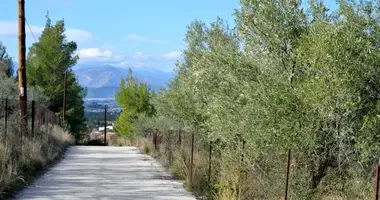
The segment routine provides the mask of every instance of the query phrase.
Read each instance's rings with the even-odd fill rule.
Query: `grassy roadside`
[[[51,127],[46,131],[38,133],[34,137],[28,136],[23,137],[22,141],[18,140],[15,136],[17,134],[7,134],[6,138],[3,133],[0,142],[0,199],[5,199],[9,198],[22,188],[27,185],[33,182],[38,176],[42,174],[47,167],[59,160],[69,145],[72,144],[70,135],[61,128],[54,126],[56,127]],[[13,131],[12,133],[17,133]]]

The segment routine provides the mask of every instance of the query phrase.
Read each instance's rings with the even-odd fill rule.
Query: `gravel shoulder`
[[[189,192],[185,190],[182,182],[173,179],[171,175],[156,161],[151,157],[142,153],[135,147],[113,147],[91,146],[73,146],[68,149],[65,158],[32,184],[21,191],[15,196],[14,200],[47,200],[58,199],[56,200],[94,199],[105,200],[110,199],[114,200],[118,199],[129,200],[146,200],[150,199],[155,200],[195,200],[196,198]]]

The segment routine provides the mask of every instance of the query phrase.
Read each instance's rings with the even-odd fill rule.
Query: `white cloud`
[[[80,42],[86,41],[91,39],[93,35],[89,32],[84,30],[78,29],[67,28],[65,33],[68,39],[73,41]],[[0,36],[13,37],[17,37],[18,31],[17,33],[18,27],[18,25],[16,21],[0,21]],[[41,26],[30,25],[30,29],[27,23],[25,29],[27,36],[32,36],[31,32],[36,38],[40,36],[45,27]]]
[[[147,42],[159,44],[167,44],[167,41],[163,40],[160,40],[150,39],[146,37],[140,36],[136,34],[128,34],[125,38],[128,40],[136,41]]]
[[[133,56],[132,54],[132,59],[135,60],[146,60],[150,57],[149,56],[144,54],[141,52],[136,52]]]
[[[108,50],[102,51],[98,48],[89,48],[87,49],[82,49],[78,51],[78,54],[81,59],[96,58],[112,58],[112,52]]]
[[[181,52],[171,51],[173,52],[169,52],[161,55],[160,57],[166,59],[174,59],[172,60],[180,59],[182,57],[182,53]]]
[[[174,66],[174,61],[181,58],[181,53],[176,51],[170,52],[163,54],[153,55],[149,55],[142,52],[138,51],[134,53],[127,55],[114,54],[111,50],[103,48],[90,48],[86,49],[82,49],[77,52],[80,58],[78,64],[107,64],[120,67],[127,68],[131,67],[148,68],[153,68],[164,71],[172,71]]]

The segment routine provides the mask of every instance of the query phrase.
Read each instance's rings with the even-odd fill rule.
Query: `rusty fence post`
[[[172,134],[173,130],[170,130],[169,133],[168,141],[169,143],[168,145],[169,149],[168,147],[169,153],[168,151],[169,155],[169,166],[171,166],[173,161],[173,154],[172,150],[173,152],[172,145]]]
[[[288,152],[287,157],[286,175],[285,185],[284,200],[287,200],[288,194],[289,177],[290,167],[291,155],[291,151],[289,148]]]
[[[32,137],[34,137],[35,121],[35,102],[33,99],[32,103],[32,107],[31,120],[31,131]]]
[[[379,200],[379,181],[380,165],[378,165],[376,169],[375,180],[374,200]]]
[[[105,105],[104,110],[104,146],[107,146],[107,136],[106,138],[107,134],[107,105]]]
[[[193,171],[193,166],[194,150],[194,133],[192,133],[191,144],[191,153],[190,168],[190,186],[192,187]]]
[[[7,131],[8,117],[9,114],[7,113],[9,112],[8,109],[8,100],[9,99],[5,98],[5,115],[4,119],[5,117],[4,121],[5,119],[4,124],[5,122],[4,126],[5,130],[4,134],[5,132],[5,138],[7,135]]]
[[[178,145],[181,149],[182,138],[181,134],[182,134],[181,131],[182,133],[182,129],[180,127],[178,134]]]
[[[208,172],[208,182],[210,186],[211,183],[211,167],[212,163],[211,165],[212,157],[212,141],[210,141],[209,144],[209,158],[208,163],[209,161]]]
[[[153,139],[154,149],[157,154],[157,135],[155,131],[153,134]]]

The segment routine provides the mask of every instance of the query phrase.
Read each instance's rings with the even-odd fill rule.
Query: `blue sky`
[[[195,18],[208,23],[214,22],[217,16],[225,19],[228,23],[233,24],[233,10],[239,7],[239,0],[163,0],[110,0],[106,1],[90,0],[26,0],[26,17],[32,31],[37,37],[42,30],[45,23],[45,16],[48,9],[53,22],[64,17],[66,26],[68,39],[76,41],[78,45],[78,52],[81,58],[78,64],[94,64],[99,65],[107,63],[123,67],[141,67],[154,68],[164,71],[171,71],[176,60],[180,59],[181,52],[185,47],[183,40],[187,27]],[[2,0],[2,8],[0,14],[0,40],[8,49],[10,55],[17,58],[17,0]],[[27,48],[33,43],[34,39],[29,32],[29,28],[27,26]],[[328,0],[327,4],[332,5],[334,0]]]
[[[137,1],[125,0],[94,1],[86,0],[26,0],[26,17],[31,27],[32,31],[37,37],[42,30],[45,23],[45,16],[48,9],[53,22],[60,19],[64,18],[66,26],[68,39],[76,41],[78,45],[78,51],[81,58],[79,63],[92,63],[96,64],[109,63],[126,67],[130,66],[155,68],[166,71],[171,71],[176,60],[180,58],[180,52],[185,48],[183,40],[187,25],[194,19],[199,19],[206,22],[212,22],[219,16],[233,23],[233,10],[238,7],[238,0],[231,0],[221,3],[217,0],[191,0],[186,1],[172,0],[141,0]],[[3,0],[0,15],[0,40],[7,48],[10,55],[17,58],[17,0]],[[27,42],[28,47],[34,42],[34,38],[28,33]],[[25,28],[29,32],[28,27]]]

